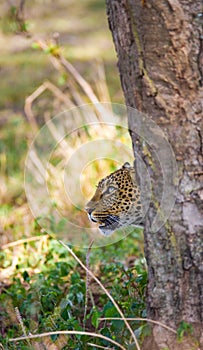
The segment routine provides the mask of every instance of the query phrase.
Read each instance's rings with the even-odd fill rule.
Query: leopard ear
[[[131,166],[129,162],[125,162],[122,167],[126,169],[131,169]]]
[[[125,162],[122,167],[123,168],[129,170],[130,177],[131,177],[133,182],[136,187],[137,185],[137,180],[136,173],[133,165],[132,167],[129,162]]]

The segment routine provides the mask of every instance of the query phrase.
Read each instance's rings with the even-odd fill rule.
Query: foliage
[[[181,341],[185,335],[191,335],[193,331],[193,329],[192,325],[184,321],[181,321],[177,330],[178,341],[179,340]]]
[[[120,317],[117,311],[104,293],[91,280],[88,291],[90,296],[87,303],[87,313],[84,321],[84,313],[86,288],[84,271],[77,267],[75,261],[67,255],[66,249],[53,239],[48,238],[46,246],[41,248],[40,256],[44,255],[44,262],[42,266],[39,259],[35,266],[35,270],[41,270],[35,274],[28,256],[24,263],[16,266],[12,279],[9,284],[4,286],[0,297],[1,309],[1,318],[3,327],[1,343],[5,346],[16,348],[8,340],[12,337],[16,337],[22,335],[22,328],[17,319],[14,310],[18,308],[26,333],[38,334],[46,331],[69,330],[83,330],[96,331],[123,344],[128,341],[129,335],[122,321],[98,321],[103,317]],[[91,267],[97,270],[97,273],[124,313],[126,317],[145,317],[144,291],[146,283],[146,271],[142,259],[135,259],[137,263],[127,267],[122,261],[128,253],[127,246],[130,253],[133,253],[132,243],[134,238],[129,236],[129,242],[124,241],[116,244],[120,249],[120,254],[113,260],[109,254],[102,255],[102,249],[91,250],[91,259],[95,265]],[[77,343],[78,349],[86,349],[85,344],[90,343],[90,338],[85,336],[68,338],[66,346],[67,350],[75,347]],[[25,245],[31,245],[34,250],[39,249],[40,241],[34,242]],[[106,346],[108,342],[93,339],[95,344]],[[84,261],[86,252],[77,251],[77,255]],[[131,326],[135,329],[139,328],[142,323],[134,321]],[[17,349],[23,349],[26,344],[25,341],[19,344]],[[6,267],[7,254],[1,257]],[[56,336],[50,339],[54,342],[61,337]]]

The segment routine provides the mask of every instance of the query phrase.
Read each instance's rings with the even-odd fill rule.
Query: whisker
[[[110,224],[113,225],[111,224],[119,223],[119,219],[115,216],[111,217],[113,216],[108,216],[110,217],[107,217],[105,221]]]

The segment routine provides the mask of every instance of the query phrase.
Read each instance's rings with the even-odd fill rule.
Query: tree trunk
[[[146,216],[144,233],[145,239],[145,251],[148,267],[147,310],[149,318],[160,321],[176,329],[182,320],[193,325],[193,333],[185,340],[178,342],[175,335],[158,326],[154,327],[149,344],[146,338],[143,348],[152,350],[163,349],[203,349],[203,186],[203,88],[203,61],[202,0],[107,0],[107,12],[109,23],[118,57],[118,67],[122,86],[127,106],[136,108],[143,113],[148,115],[164,132],[173,149],[178,169],[178,184],[175,204],[170,216],[165,224],[155,233],[150,227],[161,200],[160,191],[164,186],[162,170],[159,164],[157,153],[160,149],[157,136],[157,146],[149,143],[146,152],[146,146],[141,137],[135,133],[139,123],[131,111],[128,116],[134,152],[140,154],[148,169],[151,177],[152,195],[151,203]],[[168,171],[170,174],[170,164],[168,162]]]

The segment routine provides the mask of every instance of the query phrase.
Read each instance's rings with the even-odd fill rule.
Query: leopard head
[[[104,178],[99,182],[95,193],[91,199],[86,205],[85,209],[87,212],[90,220],[99,224],[99,228],[104,235],[109,236],[117,229],[130,225],[140,225],[142,221],[142,207],[140,197],[140,191],[135,178],[135,170],[127,161],[122,167]]]

